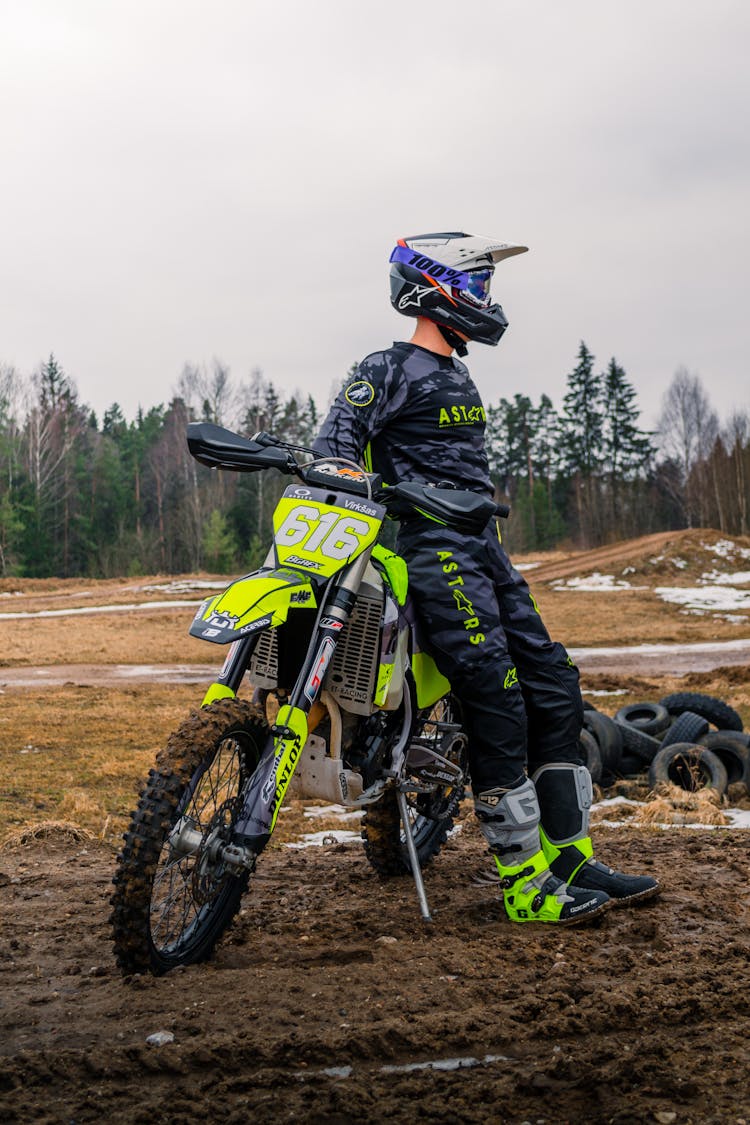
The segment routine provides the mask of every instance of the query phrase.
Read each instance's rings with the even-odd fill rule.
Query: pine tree
[[[568,390],[564,398],[564,410],[561,419],[561,448],[564,456],[566,469],[572,480],[574,490],[579,532],[585,542],[596,542],[600,535],[601,526],[596,475],[602,463],[603,417],[602,404],[602,376],[594,372],[594,357],[582,340],[579,348],[577,365],[568,376]]]
[[[226,573],[233,567],[237,551],[237,544],[235,536],[225,515],[213,508],[203,526],[202,545],[204,561],[207,568],[216,573]]]
[[[609,479],[610,511],[613,529],[621,535],[626,534],[622,504],[624,493],[645,470],[653,458],[655,452],[649,435],[638,428],[639,409],[636,404],[637,392],[627,379],[625,371],[613,357],[603,377],[603,401],[605,416],[602,438],[603,463]]]

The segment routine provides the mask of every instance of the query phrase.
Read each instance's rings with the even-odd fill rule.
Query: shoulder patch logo
[[[359,380],[351,384],[346,388],[345,395],[345,400],[352,405],[360,408],[370,405],[374,399],[375,395],[373,386],[368,382],[363,380]]]

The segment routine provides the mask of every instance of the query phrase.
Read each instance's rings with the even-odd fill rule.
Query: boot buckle
[[[520,880],[535,873],[533,866],[527,866],[512,876],[505,876],[500,878],[500,887],[504,890],[509,890]]]

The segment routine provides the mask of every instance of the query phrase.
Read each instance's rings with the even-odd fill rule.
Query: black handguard
[[[492,518],[502,514],[494,500],[486,496],[453,487],[434,487],[412,482],[401,482],[391,488],[384,490],[387,498],[385,502],[389,506],[394,505],[400,515],[409,510],[416,515],[422,514],[465,534],[480,534]]]
[[[296,467],[296,462],[288,450],[266,442],[260,442],[243,436],[211,423],[190,423],[187,428],[187,441],[190,454],[202,464],[212,468],[242,472],[253,472],[271,468],[290,474]],[[262,435],[267,440],[269,435]]]
[[[511,509],[509,505],[501,503],[497,503],[495,506],[495,514],[496,518],[508,519]],[[442,489],[457,490],[459,487],[450,481],[444,480],[438,482],[436,486],[437,488]]]

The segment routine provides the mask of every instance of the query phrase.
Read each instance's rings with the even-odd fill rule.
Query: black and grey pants
[[[397,548],[408,564],[411,591],[423,649],[431,654],[462,705],[469,742],[469,762],[474,793],[495,787],[510,788],[522,782],[525,769],[530,774],[548,762],[582,763],[578,742],[583,715],[578,672],[561,644],[551,641],[524,577],[514,569],[499,540],[493,520],[480,536],[470,537],[422,520],[402,524]]]

